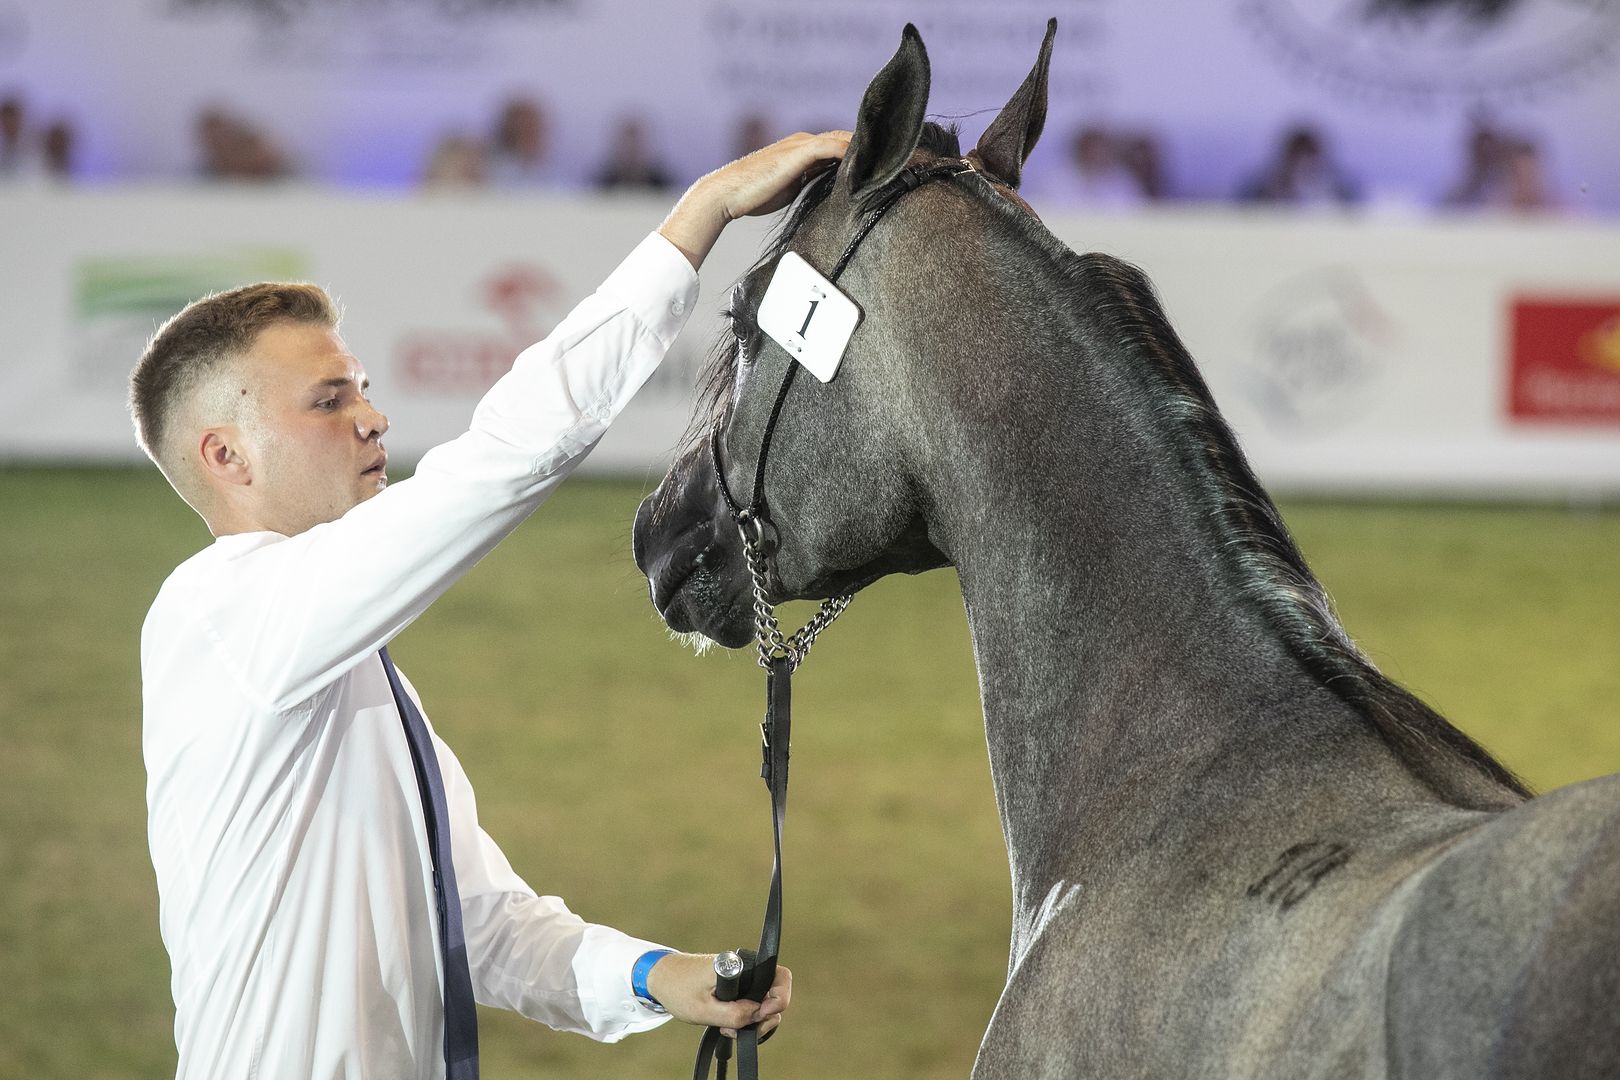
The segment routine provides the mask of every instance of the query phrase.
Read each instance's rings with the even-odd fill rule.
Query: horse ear
[[[1057,19],[1051,18],[1048,24],[1036,63],[1024,82],[981,137],[975,153],[988,171],[1011,187],[1018,188],[1023,166],[1043,130],[1047,109],[1049,66]]]
[[[892,180],[906,166],[920,139],[930,87],[930,69],[926,51],[916,27],[907,23],[897,52],[872,80],[864,94],[842,169],[852,194],[856,199]]]

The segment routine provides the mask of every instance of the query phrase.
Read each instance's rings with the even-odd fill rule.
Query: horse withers
[[[1008,980],[976,1058],[975,1077],[1527,1079],[1620,1077],[1620,784],[1611,776],[1535,798],[1481,747],[1373,667],[1348,639],[1141,272],[1115,258],[1065,249],[1015,194],[1024,163],[1043,127],[1052,26],[1033,71],[969,154],[925,116],[930,66],[914,28],[866,91],[846,160],[807,187],[766,256],[733,290],[731,344],[718,358],[692,444],[636,515],[635,555],[667,624],[737,648],[754,638],[750,574],[723,487],[760,503],[771,600],[848,594],[887,574],[955,566],[969,619],[1014,900]],[[845,256],[839,287],[864,313],[834,378],[791,378],[793,360],[754,320],[777,261],[790,250],[824,273]],[[970,167],[910,189],[931,165],[958,160]]]

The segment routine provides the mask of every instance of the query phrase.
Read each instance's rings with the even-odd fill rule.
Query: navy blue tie
[[[479,1074],[476,1007],[471,982],[459,894],[452,862],[450,824],[444,786],[432,740],[424,718],[404,688],[385,646],[379,652],[406,734],[421,795],[436,894],[442,967],[444,975],[444,1050],[447,1080],[477,1080]]]

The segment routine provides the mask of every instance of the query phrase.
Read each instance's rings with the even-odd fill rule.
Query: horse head
[[[971,152],[963,157],[953,132],[924,121],[931,75],[926,50],[914,26],[906,26],[898,51],[866,88],[845,160],[810,181],[763,259],[733,287],[727,312],[731,328],[710,370],[692,442],[637,514],[633,536],[637,563],[649,579],[652,601],[673,630],[696,631],[728,648],[746,645],[754,633],[751,587],[733,505],[757,506],[763,516],[770,600],[813,599],[851,593],[892,572],[917,573],[951,563],[948,545],[932,517],[921,462],[939,460],[936,418],[953,385],[967,377],[958,361],[975,347],[970,335],[952,332],[961,313],[950,309],[976,271],[949,258],[960,226],[960,208],[976,200],[997,199],[1029,212],[1016,193],[1022,168],[1045,123],[1048,65],[1056,25],[1050,21],[1035,67]],[[831,382],[796,377],[798,361],[758,327],[758,308],[781,258],[791,250],[826,276],[846,256],[838,287],[860,308],[863,317]],[[910,187],[941,163],[955,163],[960,171],[914,190]]]

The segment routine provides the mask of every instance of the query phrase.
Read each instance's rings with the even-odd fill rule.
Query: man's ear
[[[233,425],[209,428],[203,432],[198,445],[203,471],[219,483],[236,486],[246,486],[252,483],[252,467],[242,451],[240,430]]]

